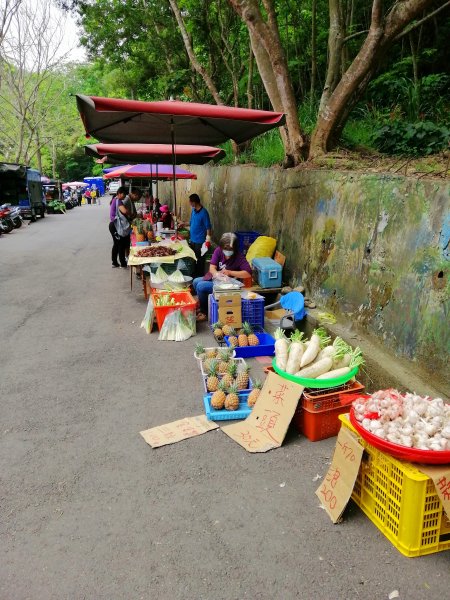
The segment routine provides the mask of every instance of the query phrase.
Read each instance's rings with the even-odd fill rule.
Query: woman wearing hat
[[[160,221],[162,221],[163,225],[163,229],[173,229],[173,220],[172,215],[167,204],[163,204],[160,208],[161,216]]]

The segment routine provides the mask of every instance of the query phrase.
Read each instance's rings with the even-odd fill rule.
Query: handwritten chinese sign
[[[338,436],[332,463],[322,483],[315,492],[334,524],[339,520],[350,498],[359,469],[363,453],[363,448],[358,442],[356,437],[347,429],[341,428]]]
[[[208,420],[204,414],[200,416],[182,419],[168,424],[156,427],[140,432],[145,441],[154,448],[169,444],[175,443],[189,438],[194,437],[218,428],[217,424]]]
[[[421,465],[417,468],[433,480],[437,493],[443,505],[443,508],[447,516],[448,521],[450,522],[450,466],[425,466]]]
[[[303,386],[293,383],[282,378],[278,375],[270,372],[261,391],[258,401],[249,417],[243,422],[223,427],[222,431],[250,452],[264,452],[281,446],[303,390]]]

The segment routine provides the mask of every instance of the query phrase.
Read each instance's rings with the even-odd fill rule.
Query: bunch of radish
[[[330,379],[343,376],[351,372],[354,368],[363,364],[362,352],[359,348],[353,349],[338,336],[330,346],[331,339],[322,327],[314,330],[310,340],[303,340],[303,333],[297,331],[292,334],[289,340],[284,336],[283,330],[279,329],[275,332],[276,341],[275,346],[275,354],[277,367],[291,375],[304,378],[317,379]]]
[[[370,396],[356,399],[353,403],[354,416],[364,428],[381,439],[403,446],[425,450],[441,451],[450,450],[450,405],[446,404],[441,398],[433,399],[409,393],[401,394],[396,390],[389,389],[376,392]]]

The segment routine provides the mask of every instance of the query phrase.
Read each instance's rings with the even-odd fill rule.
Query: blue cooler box
[[[282,266],[272,259],[270,258],[264,257],[262,258],[256,258],[252,260],[252,265],[254,272],[254,278],[262,288],[274,288],[281,287],[282,281]]]

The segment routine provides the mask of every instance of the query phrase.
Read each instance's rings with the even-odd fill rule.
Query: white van
[[[114,195],[115,195],[120,186],[120,180],[113,180],[109,185],[108,192],[109,194]]]

